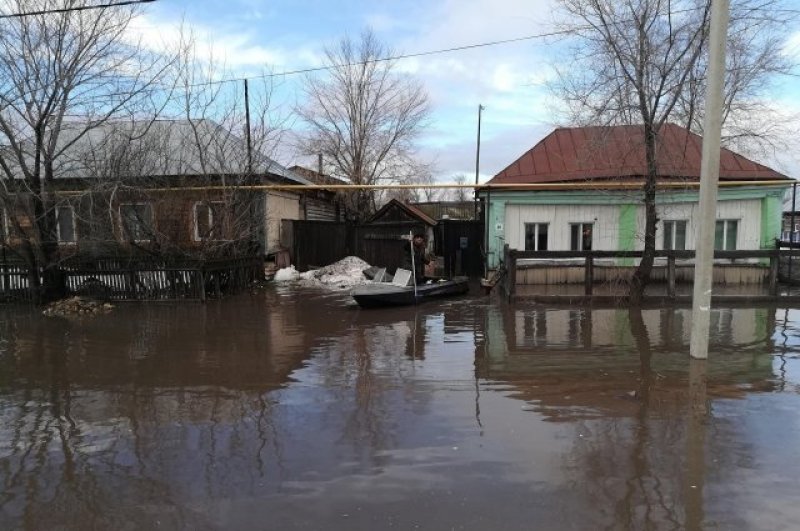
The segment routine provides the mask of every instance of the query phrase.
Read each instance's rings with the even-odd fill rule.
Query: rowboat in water
[[[403,270],[398,270],[392,282],[378,281],[358,286],[353,289],[351,294],[360,307],[366,308],[411,305],[432,299],[463,294],[469,291],[468,277],[455,277],[449,280],[441,279],[433,279],[417,286],[409,285],[408,277]]]

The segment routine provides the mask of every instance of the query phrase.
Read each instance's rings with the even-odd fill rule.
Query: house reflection
[[[489,385],[505,385],[511,396],[524,401],[545,420],[561,422],[572,441],[570,450],[565,453],[563,467],[575,488],[595,513],[600,528],[615,529],[683,528],[696,530],[705,527],[704,486],[710,473],[720,482],[730,472],[715,464],[733,452],[742,452],[741,441],[714,441],[715,461],[706,463],[708,424],[720,430],[732,420],[708,416],[710,399],[740,397],[750,390],[770,390],[776,387],[772,361],[775,308],[719,308],[712,313],[711,358],[707,363],[688,360],[691,311],[677,308],[648,310],[602,309],[558,310],[515,306],[494,308],[486,316],[485,344],[476,346],[476,374]]]
[[[623,412],[631,409],[630,402],[618,399],[635,392],[643,378],[651,378],[656,390],[668,393],[674,388],[679,399],[687,377],[688,348],[691,324],[691,310],[679,308],[644,310],[637,312],[640,325],[634,327],[627,309],[552,309],[510,306],[490,308],[485,319],[485,343],[476,347],[476,368],[479,379],[509,383],[520,398],[534,402],[554,420],[566,412],[568,418],[584,407],[580,414]],[[725,308],[712,311],[709,376],[712,394],[730,394],[746,388],[769,388],[773,385],[772,356],[775,347],[772,337],[775,325],[773,308]],[[647,362],[647,373],[643,373],[641,356],[645,347],[651,355]]]

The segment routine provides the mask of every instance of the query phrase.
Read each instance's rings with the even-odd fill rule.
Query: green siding
[[[619,213],[618,232],[618,246],[619,250],[627,251],[631,251],[635,250],[635,246],[637,229],[637,206],[633,204],[620,205]],[[629,266],[634,265],[634,260],[630,258],[618,259],[618,264],[622,266]]]
[[[620,213],[619,244],[622,249],[635,242],[635,229],[631,237],[627,229],[623,237],[623,227],[633,219],[634,228],[636,223],[634,204],[641,202],[641,194],[634,191],[604,192],[577,189],[557,191],[525,191],[493,190],[490,195],[488,258],[489,268],[495,268],[499,263],[505,241],[505,212],[507,204],[524,205],[623,205]],[[756,199],[762,201],[761,246],[770,246],[774,238],[779,237],[781,225],[781,201],[790,184],[773,186],[747,186],[732,188],[719,188],[718,201]],[[670,190],[658,192],[657,204],[698,202],[698,190]],[[479,194],[486,198],[486,191]]]
[[[782,206],[780,198],[773,195],[767,195],[761,199],[761,249],[773,248],[775,239],[780,237],[781,227]]]

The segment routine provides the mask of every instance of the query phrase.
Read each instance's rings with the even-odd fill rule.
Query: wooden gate
[[[482,221],[464,220],[445,220],[439,220],[436,228],[437,232],[436,239],[436,254],[444,257],[444,273],[449,276],[463,275],[470,276],[480,276],[484,275],[483,254],[484,228]]]

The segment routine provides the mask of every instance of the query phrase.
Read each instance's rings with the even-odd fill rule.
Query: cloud
[[[480,179],[483,183],[507,166],[532,147],[550,131],[550,126],[541,124],[512,127],[505,127],[500,131],[486,133],[482,131],[480,164]],[[421,151],[421,155],[434,163],[438,179],[444,181],[451,180],[454,175],[462,173],[474,177],[475,171],[476,139],[476,123],[471,129],[471,138],[460,140],[447,140],[445,130],[428,133],[430,137]]]
[[[198,23],[186,24],[175,21],[158,20],[148,15],[139,15],[128,30],[128,39],[132,42],[138,42],[152,51],[159,53],[167,53],[176,49],[182,40],[187,38],[190,33],[196,44],[197,58],[202,61],[217,61],[234,70],[246,67],[258,67],[285,68],[299,53],[291,54],[284,50],[267,47],[259,43],[255,35],[248,31],[225,32]]]

